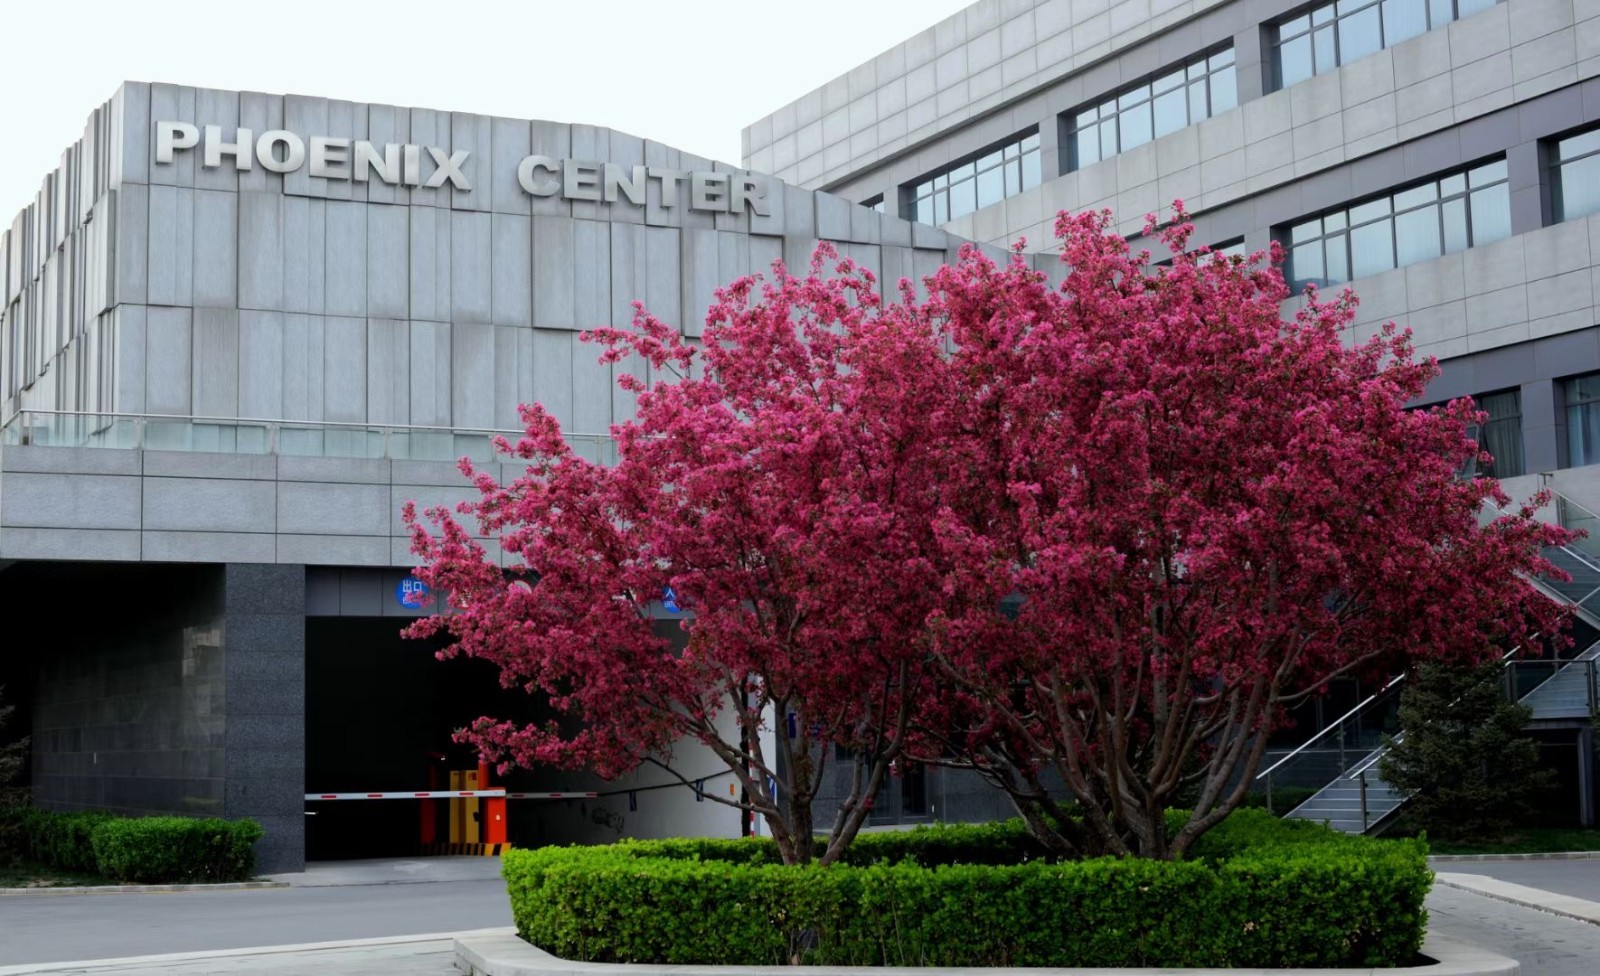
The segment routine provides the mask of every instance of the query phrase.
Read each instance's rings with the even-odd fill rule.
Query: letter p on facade
[[[162,121],[157,123],[156,136],[156,150],[155,159],[157,163],[172,163],[175,150],[195,148],[199,141],[199,128],[191,123]]]

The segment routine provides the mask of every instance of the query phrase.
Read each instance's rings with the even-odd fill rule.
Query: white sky
[[[717,160],[739,162],[741,128],[966,6],[971,0],[741,0],[688,4],[674,0],[493,0],[319,0],[0,0],[4,54],[0,58],[0,227],[33,198],[44,175],[58,164],[62,150],[80,137],[88,114],[127,79],[226,89],[313,95],[350,100],[609,126]]]

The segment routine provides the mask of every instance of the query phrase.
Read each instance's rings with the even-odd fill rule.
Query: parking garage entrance
[[[434,656],[445,640],[412,640],[401,637],[404,617],[310,617],[306,620],[306,794],[361,794],[363,799],[307,800],[306,855],[308,860],[404,856],[447,851],[454,819],[456,841],[488,840],[486,821],[492,806],[476,798],[470,801],[409,797],[365,798],[366,794],[441,791],[489,785],[463,782],[463,772],[477,776],[478,760],[473,748],[452,741],[452,733],[484,714],[517,721],[531,718],[532,702],[525,694],[500,688],[497,669],[487,662],[463,658],[440,661]],[[506,812],[510,842],[533,826],[527,818],[538,816],[537,804],[525,802]],[[493,786],[521,790],[537,788],[530,773],[513,773],[509,782],[494,776]]]

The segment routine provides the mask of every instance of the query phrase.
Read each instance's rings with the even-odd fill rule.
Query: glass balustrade
[[[161,451],[371,459],[455,461],[464,456],[478,462],[497,461],[492,438],[502,436],[513,442],[523,433],[517,430],[464,429],[402,425],[389,426],[303,421],[184,417],[147,414],[104,414],[24,409],[0,426],[0,445],[130,449]],[[615,464],[616,448],[608,434],[570,433],[566,438],[576,454],[595,463]]]

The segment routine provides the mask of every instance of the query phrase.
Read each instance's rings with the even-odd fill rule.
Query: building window
[[[1207,249],[1210,253],[1215,255],[1248,257],[1244,239],[1240,236],[1225,241],[1209,245]],[[1157,268],[1172,267],[1174,258],[1170,256],[1151,263],[1151,267]],[[1197,248],[1187,253],[1198,255],[1200,250]]]
[[[1233,47],[1229,48],[1194,59],[1151,80],[1119,92],[1072,114],[1068,128],[1069,169],[1078,169],[1136,147],[1237,106],[1237,87]]]
[[[1600,212],[1600,127],[1556,141],[1553,160],[1554,178],[1552,182],[1554,214],[1558,222]]]
[[[1511,225],[1506,162],[1504,158],[1291,225],[1286,235],[1290,251],[1289,277],[1296,291],[1309,282],[1321,286],[1340,283],[1429,260],[1511,236]]]
[[[937,226],[1038,186],[1041,181],[1040,138],[1037,131],[1031,131],[954,164],[906,188],[911,219]]]
[[[1514,477],[1525,473],[1519,391],[1513,390],[1480,395],[1475,398],[1476,407],[1488,416],[1475,436],[1480,449],[1491,455],[1492,461],[1487,464],[1479,464],[1477,470],[1479,474],[1501,479]]]
[[[1567,379],[1563,384],[1566,413],[1568,452],[1568,465],[1574,467],[1600,463],[1600,373],[1591,373]]]
[[[1313,7],[1276,25],[1274,54],[1276,88],[1287,87],[1454,21],[1492,7],[1498,0],[1339,0]]]
[[[860,205],[881,214],[885,212],[885,202],[883,194],[880,194],[866,200],[862,201]]]

